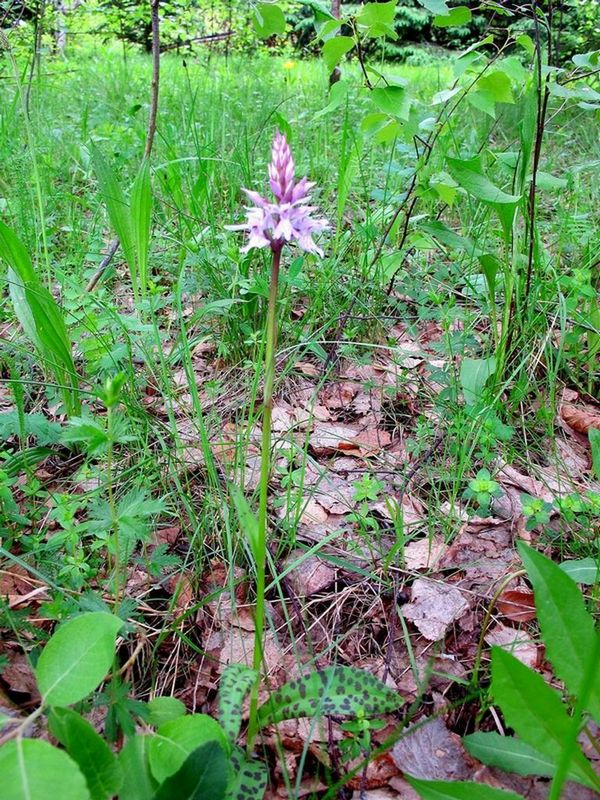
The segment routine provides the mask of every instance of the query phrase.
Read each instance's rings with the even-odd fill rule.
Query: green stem
[[[258,696],[263,655],[263,639],[265,619],[265,578],[267,547],[267,509],[268,491],[271,462],[271,427],[273,392],[275,373],[275,354],[277,339],[277,301],[281,250],[280,246],[272,248],[272,266],[267,318],[263,408],[258,526],[258,531],[255,556],[256,583],[255,634],[254,643],[253,668],[257,673],[257,678],[251,690],[247,750],[251,755],[258,728],[257,712],[258,706]]]
[[[113,408],[110,404],[107,408],[107,432],[109,441],[108,446],[106,471],[107,473],[107,498],[110,511],[111,521],[111,525],[113,536],[114,558],[113,562],[114,576],[114,597],[115,613],[117,613],[120,600],[120,556],[119,525],[113,489],[113,468],[112,470],[114,437]]]

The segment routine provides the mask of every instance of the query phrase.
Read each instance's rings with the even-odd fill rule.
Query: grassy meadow
[[[2,270],[0,323],[0,708],[10,716],[30,713],[40,698],[34,683],[22,678],[36,664],[55,624],[77,613],[109,611],[126,620],[110,682],[78,706],[117,748],[142,724],[141,703],[163,695],[180,699],[190,712],[215,715],[218,684],[227,663],[251,663],[254,635],[253,510],[258,507],[265,328],[270,266],[267,249],[242,254],[243,235],[225,228],[244,218],[242,187],[267,192],[270,143],[276,129],[288,134],[298,174],[316,182],[312,200],[332,226],[319,239],[324,258],[285,248],[280,281],[266,564],[264,674],[271,690],[305,671],[339,664],[363,668],[405,698],[405,709],[364,727],[333,721],[274,728],[255,745],[268,762],[270,797],[323,797],[346,780],[357,793],[390,783],[371,754],[401,738],[402,729],[431,715],[444,719],[449,732],[497,731],[498,710],[489,692],[489,646],[529,647],[530,668],[543,660],[536,616],[522,616],[528,584],[517,552],[520,540],[558,562],[577,562],[593,572],[599,559],[600,443],[589,430],[598,429],[598,265],[600,261],[600,180],[597,117],[551,96],[539,166],[534,254],[527,281],[514,291],[509,349],[495,382],[501,326],[510,286],[497,271],[494,292],[474,246],[527,272],[527,250],[510,253],[494,210],[448,179],[447,160],[483,155],[494,183],[511,193],[524,105],[504,102],[493,116],[467,102],[459,103],[430,152],[422,145],[449,100],[435,98],[453,81],[452,61],[386,68],[407,88],[420,115],[411,137],[376,138],[358,64],[343,65],[348,91],[336,106],[324,62],[271,56],[163,56],[156,140],[149,166],[153,200],[147,290],[135,297],[121,248],[100,277],[96,272],[115,235],[95,166],[94,144],[127,198],[138,171],[147,132],[151,58],[112,45],[76,49],[66,60],[43,59],[28,88],[24,62],[0,61],[0,219],[20,239],[64,317],[79,383],[79,404],[69,414],[55,371],[29,340],[8,288],[15,275]],[[388,796],[412,796],[399,771]],[[428,176],[406,199],[416,168]],[[583,593],[597,600],[597,570]],[[443,616],[459,594],[461,614]],[[447,594],[418,599],[433,584]],[[526,217],[513,223],[518,236],[526,230]],[[408,215],[393,213],[416,197]],[[521,591],[500,603],[496,592]]]

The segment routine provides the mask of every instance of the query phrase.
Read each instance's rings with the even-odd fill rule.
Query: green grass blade
[[[137,264],[137,272],[139,279],[139,284],[142,296],[146,293],[148,285],[148,259],[150,243],[152,207],[152,198],[149,163],[144,159],[132,187],[130,208],[131,216],[131,230],[133,238],[134,254]]]

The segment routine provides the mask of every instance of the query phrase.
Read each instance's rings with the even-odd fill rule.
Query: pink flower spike
[[[312,239],[313,235],[329,229],[330,225],[326,219],[312,217],[315,207],[307,205],[310,199],[309,191],[316,185],[304,177],[296,183],[294,179],[295,164],[285,136],[278,132],[274,136],[271,153],[271,162],[268,169],[270,186],[276,201],[271,202],[255,191],[242,189],[253,205],[246,209],[246,224],[225,227],[231,230],[244,230],[248,237],[246,245],[242,248],[242,252],[247,252],[251,249],[270,246],[272,250],[280,250],[286,244],[295,244],[303,250],[323,256],[323,252]]]

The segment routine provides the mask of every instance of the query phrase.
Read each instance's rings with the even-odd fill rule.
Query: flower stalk
[[[269,481],[271,470],[271,426],[276,365],[275,358],[277,343],[277,308],[279,277],[282,251],[286,244],[294,244],[304,251],[324,255],[313,239],[313,235],[329,228],[327,220],[312,216],[316,208],[307,204],[310,199],[309,191],[313,185],[305,177],[296,183],[294,176],[295,165],[285,135],[278,133],[274,137],[269,168],[269,181],[275,202],[265,199],[257,192],[243,189],[254,205],[247,208],[247,223],[227,227],[233,230],[244,230],[249,238],[242,249],[244,253],[254,248],[270,248],[272,254],[270,288],[267,311],[264,374],[261,456],[259,488],[259,504],[256,540],[253,547],[256,577],[255,627],[253,665],[257,678],[251,690],[247,748],[251,755],[258,730],[258,698],[263,657],[263,644],[265,624],[265,604]]]

